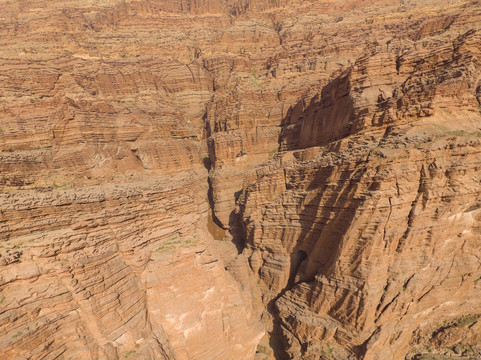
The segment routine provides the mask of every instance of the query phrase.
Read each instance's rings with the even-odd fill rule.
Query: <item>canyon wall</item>
[[[481,358],[480,244],[481,238],[481,4],[477,1],[395,1],[388,4],[378,0],[248,1],[115,1],[3,1],[0,21],[0,359],[414,359]]]

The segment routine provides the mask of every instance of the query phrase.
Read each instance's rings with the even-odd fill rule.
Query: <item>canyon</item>
[[[397,0],[387,3],[377,0],[74,0],[1,0],[0,10],[0,359],[28,359],[313,360],[410,360],[481,359],[481,1],[452,0]]]

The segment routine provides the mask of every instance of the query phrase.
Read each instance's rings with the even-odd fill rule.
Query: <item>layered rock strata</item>
[[[37,190],[2,194],[2,226],[1,271],[2,291],[2,357],[11,359],[32,358],[115,359],[124,357],[144,359],[243,358],[252,356],[262,331],[255,323],[249,300],[226,272],[205,225],[207,208],[204,200],[207,190],[205,181],[199,182],[199,174],[189,173],[175,177],[124,181],[119,185],[96,185],[72,189],[59,189],[42,192]]]
[[[303,110],[292,110],[284,125],[280,140],[282,151],[272,160],[246,176],[238,210],[241,217],[251,270],[258,276],[264,302],[274,315],[273,335],[282,337],[284,349],[277,354],[279,358],[302,359],[334,358],[397,359],[421,353],[453,354],[453,345],[468,358],[480,353],[478,333],[480,310],[478,280],[481,276],[479,262],[479,186],[481,118],[476,90],[481,72],[479,34],[469,31],[449,43],[419,51],[415,49],[398,58],[382,53],[360,58],[355,64],[323,87],[308,105],[300,103]]]
[[[432,359],[480,358],[479,243],[481,61],[480,4],[476,1],[322,1],[89,1],[3,2],[0,20],[0,358],[11,359],[273,359]]]

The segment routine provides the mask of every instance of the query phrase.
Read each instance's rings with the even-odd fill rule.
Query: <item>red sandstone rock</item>
[[[379,0],[253,1],[53,1],[3,2],[0,18],[0,358],[11,359],[270,359],[418,359],[425,355],[437,360],[453,355],[466,359],[480,357],[479,242],[481,55],[479,28],[481,11],[478,1],[397,1],[387,4]]]

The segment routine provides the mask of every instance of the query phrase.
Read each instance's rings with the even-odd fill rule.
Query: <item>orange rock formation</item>
[[[0,19],[0,359],[191,359],[195,360],[276,359],[481,359],[481,109],[481,3],[477,1],[439,0],[417,1],[301,0],[101,1],[2,1]]]

